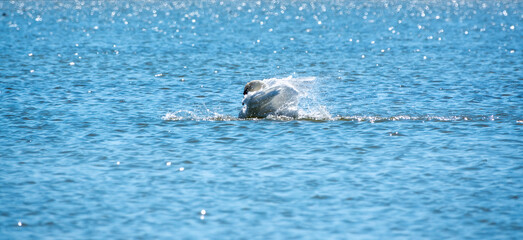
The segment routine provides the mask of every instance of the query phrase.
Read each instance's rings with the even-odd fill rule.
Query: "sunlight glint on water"
[[[522,239],[523,149],[522,1],[283,1],[0,1],[0,239],[358,239]],[[239,119],[245,85],[248,81],[265,79],[310,79],[294,86],[300,89],[297,117],[271,116],[264,119]]]

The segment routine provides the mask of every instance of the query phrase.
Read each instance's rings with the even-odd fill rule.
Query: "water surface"
[[[335,1],[313,2],[291,1],[196,1],[182,2],[144,1],[127,2],[68,1],[4,1],[0,3],[0,237],[4,239],[225,239],[449,239],[521,239],[523,235],[523,161],[523,82],[522,31],[523,5],[521,1],[389,1],[385,2]],[[244,86],[250,80],[288,77],[313,78],[300,105],[299,118],[238,119]]]

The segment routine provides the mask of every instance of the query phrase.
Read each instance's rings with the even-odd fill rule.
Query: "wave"
[[[206,114],[196,114],[195,112],[184,110],[174,112],[170,112],[162,116],[162,120],[169,121],[258,121],[262,120],[271,121],[308,121],[319,122],[336,121],[359,122],[365,122],[374,123],[400,121],[436,122],[479,122],[500,120],[500,118],[494,115],[486,116],[434,116],[430,115],[412,116],[407,115],[385,116],[354,115],[352,116],[328,116],[323,113],[314,113],[309,115],[305,114],[295,117],[270,115],[265,118],[240,118],[233,116],[210,111]],[[518,120],[517,123],[523,123],[523,120]]]
[[[206,113],[200,113],[192,111],[186,110],[179,110],[175,112],[170,112],[162,116],[162,120],[169,121],[234,121],[241,120],[239,118],[221,114],[216,112],[213,112],[207,109]]]

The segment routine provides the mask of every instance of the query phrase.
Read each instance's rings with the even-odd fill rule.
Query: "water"
[[[523,137],[522,33],[523,5],[522,1],[397,1],[365,3],[358,1],[293,2],[209,1],[177,2],[1,1],[0,6],[0,239],[228,239],[448,239],[523,239]],[[244,85],[250,80],[291,77],[313,79],[301,101],[299,118],[238,119]]]

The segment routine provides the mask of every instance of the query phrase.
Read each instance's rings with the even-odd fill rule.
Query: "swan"
[[[263,81],[258,80],[254,80],[245,85],[243,94],[244,96],[242,103],[243,107],[239,114],[239,118],[264,118],[270,115],[278,116],[297,117],[298,111],[298,101],[299,91],[295,89],[292,85],[283,81],[270,85]]]

